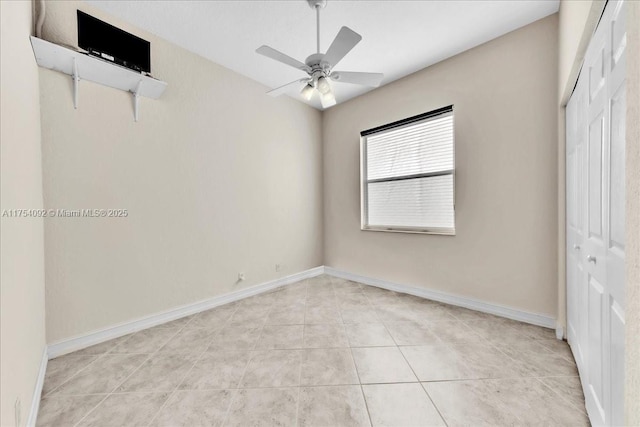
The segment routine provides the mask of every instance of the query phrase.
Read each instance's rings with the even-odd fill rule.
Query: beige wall
[[[626,52],[627,72],[626,168],[626,247],[625,251],[626,263],[626,295],[625,320],[626,336],[625,375],[626,379],[625,390],[625,423],[631,426],[640,426],[640,119],[640,1],[628,1],[627,6],[627,48]]]
[[[17,398],[21,401],[20,424],[26,425],[45,345],[44,294],[44,236],[42,218],[12,218],[3,216],[1,220],[0,247],[1,258],[0,317],[0,397],[0,426],[11,426],[15,424],[14,406]],[[0,84],[1,98],[0,111],[1,209],[41,209],[43,205],[42,186],[38,71],[30,45],[29,39],[32,29],[32,9],[30,1],[0,1],[0,8]]]
[[[128,208],[128,218],[104,219],[60,218],[46,221],[47,336],[49,343],[243,288],[322,265],[321,113],[288,97],[274,98],[265,95],[266,87],[156,37],[139,31],[81,2],[49,2],[43,37],[58,43],[76,44],[76,7],[152,41],[152,73],[169,84],[161,100],[141,99],[140,122],[134,123],[131,94],[81,81],[79,107],[74,111],[69,77],[49,70],[40,70],[42,117],[44,193],[46,208]],[[246,282],[235,283],[240,271],[246,273]],[[276,262],[285,266],[279,273],[274,270]]]
[[[557,282],[557,170],[556,166],[557,122],[556,101],[558,16],[553,15],[327,111],[323,118],[325,215],[325,265],[376,278],[433,289],[552,316],[556,314]],[[359,135],[360,131],[454,103],[456,150],[456,237],[360,231]]]

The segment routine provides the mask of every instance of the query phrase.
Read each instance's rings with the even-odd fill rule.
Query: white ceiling
[[[364,39],[337,65],[336,70],[350,71],[381,72],[386,74],[382,84],[386,84],[556,12],[559,6],[559,0],[528,0],[402,1],[398,0],[364,1],[329,0],[326,8],[321,11],[321,50],[325,52],[340,28],[347,26],[362,35]],[[92,4],[126,21],[259,82],[269,87],[277,87],[305,76],[303,72],[257,54],[254,50],[265,43],[303,62],[316,48],[315,14],[305,0],[221,1],[179,1],[87,0]],[[332,83],[338,104],[373,89],[343,83]],[[295,87],[289,95],[304,103]],[[315,96],[309,104],[321,110],[318,100]]]

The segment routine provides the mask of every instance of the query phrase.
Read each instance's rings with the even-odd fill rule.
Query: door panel
[[[577,309],[578,313],[577,320],[578,329],[577,334],[578,342],[576,354],[578,355],[576,360],[579,366],[580,370],[584,372],[587,368],[588,358],[588,328],[584,325],[588,325],[588,286],[586,286],[586,274],[583,267],[583,265],[580,261],[577,265],[578,276],[576,282],[578,285],[578,305]]]
[[[567,105],[567,115],[566,134],[567,146],[566,165],[567,231],[566,247],[567,259],[567,339],[571,346],[579,370],[584,370],[585,354],[583,347],[587,340],[585,334],[587,329],[579,326],[587,319],[585,315],[587,302],[586,293],[587,287],[582,285],[584,278],[581,260],[582,236],[583,201],[582,188],[582,160],[585,136],[584,125],[586,121],[586,92],[581,89],[583,85],[578,84],[575,93]],[[583,75],[580,80],[585,80]]]
[[[605,59],[604,61],[605,54],[603,46],[598,46],[597,52],[593,54],[593,61],[588,65],[589,81],[589,93],[591,101],[595,100],[601,92],[601,91],[605,86]]]
[[[611,316],[610,321],[610,368],[611,376],[610,380],[611,398],[611,413],[610,424],[615,426],[620,425],[624,425],[624,389],[623,385],[625,380],[624,357],[625,352],[624,347],[625,336],[624,329],[624,311],[614,300],[610,300],[610,311]]]
[[[625,57],[624,55],[626,47],[626,6],[625,2],[616,2],[611,19],[611,46],[610,50],[611,54],[611,71],[618,67],[624,69],[624,64],[620,64]]]
[[[610,215],[609,222],[609,247],[618,249],[624,251],[625,234],[624,230],[625,214],[625,183],[624,179],[625,173],[625,129],[626,107],[625,97],[626,91],[626,85],[622,85],[611,99],[610,116],[610,158],[609,162],[610,170],[610,184],[609,189],[610,193],[609,208]]]
[[[590,391],[586,398],[591,400],[595,404],[598,414],[590,414],[596,415],[601,419],[600,423],[603,424],[605,420],[604,405],[604,390],[606,382],[604,377],[603,356],[603,324],[604,288],[594,277],[588,276],[588,326],[589,337],[588,350],[589,354],[588,369],[588,380]]]
[[[577,335],[577,327],[576,325],[578,313],[578,267],[576,262],[567,263],[567,274],[566,278],[567,284],[567,333],[568,341],[572,343],[576,341]]]
[[[586,199],[585,192],[585,168],[584,161],[586,154],[588,129],[588,103],[587,78],[586,74],[582,74],[571,99],[567,106],[567,250],[567,330],[567,338],[571,346],[578,368],[582,372],[587,370],[587,347],[588,341],[587,328],[583,326],[587,323],[588,301],[586,278],[583,263],[583,256],[584,226],[586,217],[585,208]]]
[[[608,388],[610,392],[609,421],[610,425],[624,425],[624,389],[625,369],[624,365],[625,307],[625,292],[624,288],[625,278],[624,268],[625,262],[625,157],[626,113],[626,19],[625,12],[626,6],[624,2],[617,2],[608,6],[612,8],[611,26],[609,32],[611,38],[608,61],[612,68],[606,80],[610,118],[608,157],[608,191],[609,195],[608,212],[608,239],[606,267],[606,279],[609,295],[608,306],[609,342],[608,351],[609,367]]]
[[[588,207],[587,211],[588,217],[588,237],[591,239],[596,239],[598,244],[602,239],[602,161],[604,116],[603,111],[599,113],[589,126],[588,159],[587,169],[588,173]]]

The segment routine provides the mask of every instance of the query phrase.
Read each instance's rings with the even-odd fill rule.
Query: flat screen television
[[[142,72],[150,73],[150,42],[133,35],[83,12],[79,10],[77,12],[78,34],[78,46],[92,54],[134,70]]]

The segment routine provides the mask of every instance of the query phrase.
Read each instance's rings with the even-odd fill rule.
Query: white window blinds
[[[362,132],[362,173],[363,177],[362,190],[362,229],[429,232],[447,234],[454,234],[454,150],[453,107],[445,108],[367,131]]]

